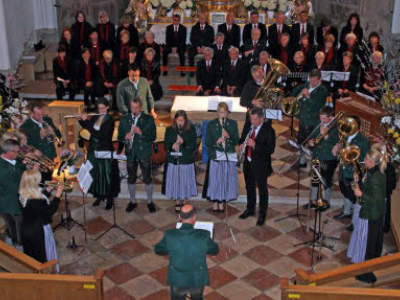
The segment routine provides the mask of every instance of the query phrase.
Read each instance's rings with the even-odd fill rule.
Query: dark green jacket
[[[216,144],[217,140],[222,136],[222,126],[220,123],[218,117],[208,123],[206,133],[206,146],[208,147],[209,157],[211,159],[216,159],[216,151],[224,152],[222,144]],[[225,124],[225,129],[231,137],[226,140],[226,153],[232,153],[236,152],[235,146],[238,145],[239,139],[238,126],[236,121],[231,119],[227,118]]]
[[[313,90],[311,94],[309,99],[303,98],[299,101],[300,106],[300,110],[297,116],[306,126],[317,126],[319,123],[319,112],[321,108],[325,106],[327,98],[329,94],[328,91],[322,83],[317,87],[317,88]],[[297,97],[303,89],[309,89],[310,87],[309,81],[307,83],[301,86],[296,87],[293,91],[292,96]]]
[[[167,279],[167,283],[172,286],[179,287],[203,287],[209,284],[209,277],[206,259],[206,254],[215,255],[219,253],[219,246],[211,239],[208,231],[193,228],[192,224],[182,224],[181,229],[174,229],[165,231],[163,239],[159,243],[155,245],[155,253],[161,255],[169,255],[170,260]]]
[[[156,126],[153,117],[142,112],[138,120],[137,125],[143,133],[141,134],[135,134],[132,147],[129,151],[125,146],[125,153],[127,157],[128,161],[142,160],[149,159],[152,154],[152,144],[156,137]],[[125,114],[120,120],[118,131],[118,139],[121,143],[125,144],[125,138],[126,134],[130,132],[133,122],[131,114]]]
[[[48,137],[41,139],[40,132],[41,128],[30,118],[21,125],[20,129],[27,134],[28,140],[28,144],[39,150],[46,156],[51,159],[54,159],[57,155],[56,149],[54,143],[49,141]],[[43,117],[43,121],[47,122],[54,130],[55,134],[60,138],[61,134],[54,124],[52,119],[49,117]]]
[[[323,138],[319,144],[315,146],[314,150],[313,151],[313,158],[318,159],[322,161],[332,161],[337,160],[337,156],[332,155],[332,150],[333,148],[337,143],[339,139],[339,133],[336,124],[329,130],[329,131],[325,137],[327,136],[327,139]],[[313,139],[317,138],[320,134],[320,130],[315,130],[314,134],[310,137]]]
[[[130,112],[130,101],[134,99],[135,97],[139,96],[142,101],[142,109],[145,113],[149,113],[154,107],[154,99],[147,79],[142,77],[139,78],[138,85],[138,89],[135,88],[134,84],[130,81],[128,77],[120,82],[117,87],[116,95],[117,99],[117,104],[120,112],[124,114]]]
[[[22,174],[26,168],[24,164],[18,159],[15,166],[7,161],[0,157],[0,212],[8,214],[19,215],[21,214],[19,199],[19,187]]]
[[[363,185],[362,191],[361,204],[361,209],[359,214],[360,218],[365,219],[372,220],[376,220],[383,217],[385,213],[386,201],[385,203],[386,191],[386,174],[380,172],[378,168],[375,168],[372,172],[367,178]]]
[[[359,162],[363,162],[367,153],[370,149],[370,144],[368,140],[359,132],[358,133],[352,140],[350,144],[351,145],[356,145],[360,147],[360,152],[361,150],[360,156],[358,159]],[[340,165],[339,172],[340,176],[344,178],[351,179],[353,179],[354,175],[354,168],[353,164],[349,164],[344,167]]]
[[[175,142],[176,142],[177,138],[177,130],[171,126],[166,129],[164,144],[166,150],[168,154],[168,162],[171,163],[186,164],[190,164],[194,163],[194,152],[196,148],[197,137],[195,127],[191,125],[188,131],[182,132],[181,136],[184,142],[180,147],[179,151],[183,155],[176,158],[170,154],[175,151],[172,147]]]

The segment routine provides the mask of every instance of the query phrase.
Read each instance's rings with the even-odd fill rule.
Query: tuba
[[[254,99],[260,99],[263,103],[264,108],[269,109],[273,109],[277,106],[278,101],[280,89],[273,88],[279,78],[284,75],[289,75],[290,71],[288,67],[277,59],[270,58],[268,61],[271,67],[271,69],[268,73],[264,79],[263,83],[257,92]]]
[[[344,117],[337,121],[338,130],[340,134],[339,145],[339,149],[338,154],[340,163],[342,166],[348,164],[354,164],[356,171],[358,168],[358,159],[361,153],[361,151],[359,147],[355,145],[351,145],[347,143],[346,138],[355,134],[359,129],[359,127],[355,119],[350,117]]]

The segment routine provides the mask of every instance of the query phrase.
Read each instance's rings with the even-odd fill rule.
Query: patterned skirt
[[[207,197],[211,200],[226,201],[236,200],[239,194],[238,173],[237,169],[236,162],[222,161],[217,161],[211,160],[210,163],[209,175],[209,179],[207,193]]]
[[[57,259],[58,261],[58,256],[57,252],[56,245],[52,229],[50,225],[51,224],[43,225],[43,229],[45,241],[45,248],[47,261],[54,260],[52,259]],[[59,265],[57,262],[56,267],[56,272],[59,273],[60,269],[59,270]]]
[[[178,200],[187,200],[192,197],[197,196],[198,192],[197,190],[195,172],[195,168],[194,164],[184,164],[176,165],[172,163],[168,163],[166,178],[166,187],[165,194],[169,199]]]
[[[355,204],[353,208],[353,215],[352,222],[354,229],[352,233],[350,242],[347,254],[347,257],[350,258],[352,263],[357,263],[365,261],[365,259],[368,237],[368,220],[366,219],[359,218],[359,214],[361,207],[359,204]]]

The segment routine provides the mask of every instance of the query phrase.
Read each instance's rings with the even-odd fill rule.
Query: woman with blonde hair
[[[365,162],[366,171],[361,180],[354,180],[359,183],[354,186],[354,192],[358,200],[354,207],[353,219],[354,229],[349,246],[347,255],[353,263],[356,263],[375,258],[380,257],[383,245],[383,229],[385,212],[386,184],[386,176],[385,171],[387,166],[388,158],[386,147],[382,145],[376,146],[374,145],[366,155]],[[376,276],[372,273],[368,273],[356,276],[356,279],[368,283],[372,283],[376,282]]]
[[[52,219],[53,214],[57,211],[62,193],[65,185],[59,185],[52,201],[49,200],[50,194],[52,188],[48,187],[44,192],[39,186],[41,179],[41,173],[37,170],[27,170],[22,175],[19,190],[23,218],[21,226],[22,236],[22,242],[25,253],[38,261],[43,263],[53,259],[57,259],[56,245],[51,227]]]
[[[224,102],[220,102],[217,109],[218,117],[208,123],[206,133],[206,145],[208,149],[210,159],[203,191],[203,197],[208,199],[213,202],[213,212],[225,212],[224,203],[236,199],[239,192],[238,177],[236,161],[229,160],[230,155],[236,153],[236,147],[239,141],[238,125],[236,121],[228,118],[229,112],[228,105]]]

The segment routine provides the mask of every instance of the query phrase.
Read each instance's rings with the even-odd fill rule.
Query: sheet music
[[[232,162],[236,162],[238,161],[237,154],[235,153],[227,153],[219,151],[216,151],[216,160],[219,161],[227,161],[227,157],[228,157],[228,161]]]
[[[210,96],[208,100],[208,110],[215,111],[216,111],[220,102],[226,102],[226,103],[228,106],[230,111],[233,111],[233,100],[228,97],[221,96],[217,95],[218,96]]]
[[[85,195],[87,194],[93,181],[93,179],[90,173],[90,172],[93,168],[93,166],[90,162],[89,159],[87,162],[82,164],[77,176],[77,179],[79,183],[79,185],[82,191]]]
[[[197,221],[194,226],[195,229],[202,229],[210,232],[210,236],[212,240],[213,238],[214,222],[201,221]],[[176,229],[177,229],[181,228],[182,224],[183,223],[179,222],[176,225]]]
[[[332,81],[349,81],[350,73],[351,72],[341,72],[333,71],[332,74]]]
[[[276,120],[274,119],[281,121],[283,120],[282,113],[282,111],[281,110],[265,109],[264,110],[264,117],[267,119]]]
[[[330,82],[332,81],[331,79],[332,75],[332,71],[321,71],[321,77],[322,81]]]
[[[376,102],[374,101],[376,101],[375,98],[372,97],[368,95],[364,94],[360,92],[357,92],[357,94],[363,97],[368,100]]]
[[[117,153],[115,150],[113,153],[111,151],[95,151],[95,158],[102,159],[110,159],[123,160],[127,160],[127,159],[126,155],[121,153],[122,154],[117,154]],[[111,156],[111,152],[112,154]]]

